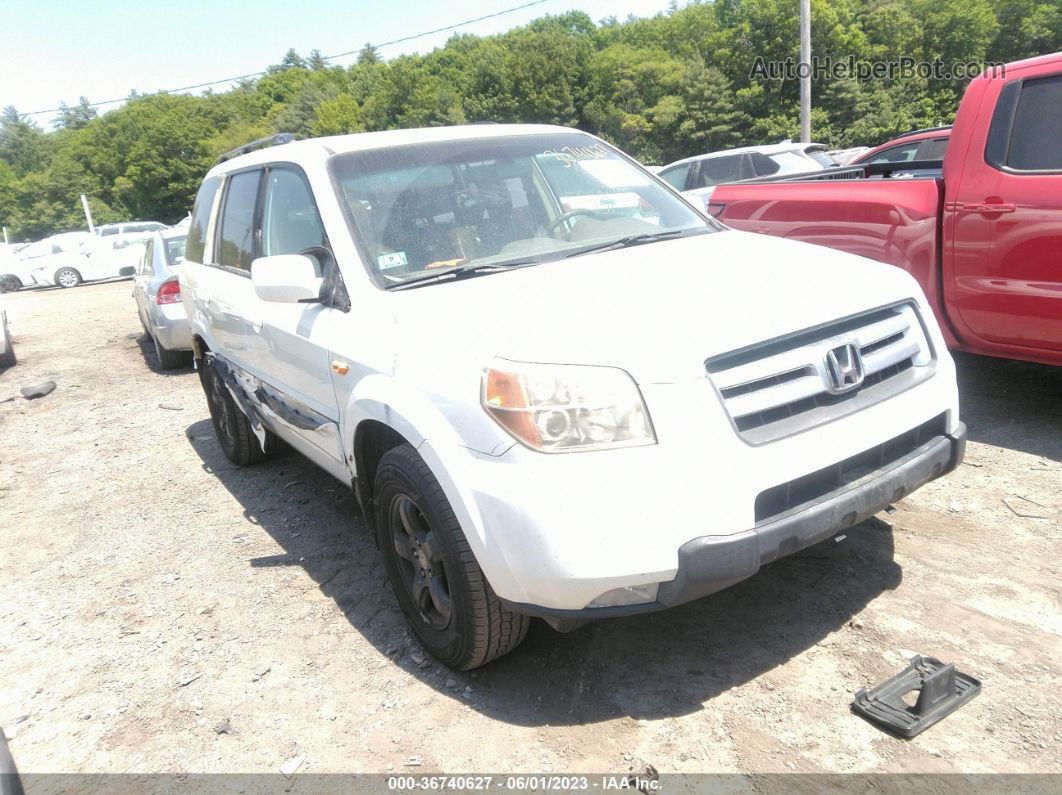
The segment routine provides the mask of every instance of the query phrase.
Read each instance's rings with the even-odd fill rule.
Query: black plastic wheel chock
[[[955,670],[953,663],[946,664],[935,658],[915,655],[906,669],[869,690],[859,689],[851,706],[856,714],[904,738],[911,738],[933,725],[976,696],[981,690],[981,681]],[[902,697],[913,691],[918,691],[918,698],[913,706],[904,701]]]

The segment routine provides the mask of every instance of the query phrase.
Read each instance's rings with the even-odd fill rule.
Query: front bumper
[[[558,629],[570,629],[590,619],[625,616],[668,608],[712,594],[754,575],[763,565],[827,539],[868,518],[925,484],[955,469],[961,462],[965,453],[966,427],[960,423],[953,432],[934,437],[887,467],[838,490],[831,492],[780,517],[743,532],[725,536],[705,535],[686,542],[678,550],[678,570],[673,580],[660,583],[656,601],[632,605],[567,610],[503,601],[512,610],[548,619]]]

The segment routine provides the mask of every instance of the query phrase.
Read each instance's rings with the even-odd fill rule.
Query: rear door
[[[259,333],[261,326],[259,304],[251,284],[250,265],[256,255],[255,216],[263,169],[257,167],[233,173],[226,177],[216,227],[216,238],[212,257],[207,317],[218,351],[242,369],[253,371],[253,364],[257,359],[253,349],[262,345]]]
[[[971,137],[966,163],[957,184],[947,183],[945,273],[949,302],[961,327],[1005,354],[1007,346],[1055,352],[1062,350],[1062,65],[1057,60],[989,83],[982,101],[979,133]]]

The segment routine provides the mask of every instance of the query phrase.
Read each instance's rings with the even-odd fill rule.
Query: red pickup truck
[[[720,185],[709,198],[708,211],[734,228],[806,241],[844,250],[904,268],[917,278],[932,304],[951,347],[975,353],[1062,365],[1062,52],[1011,64],[994,73],[990,70],[970,83],[960,104],[940,176],[887,176],[870,165],[854,179],[806,178],[788,181]]]

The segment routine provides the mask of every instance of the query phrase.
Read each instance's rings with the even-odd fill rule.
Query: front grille
[[[812,473],[763,491],[757,496],[755,504],[755,517],[757,526],[775,520],[788,513],[805,507],[836,491],[842,490],[867,476],[887,468],[931,440],[945,434],[945,415],[941,414],[933,419],[870,449]]]
[[[771,340],[706,360],[705,366],[740,436],[750,443],[760,444],[782,438],[833,420],[901,392],[932,374],[932,352],[914,304],[905,303],[883,308]],[[857,387],[842,391],[832,382],[826,355],[844,345],[856,349],[862,364],[863,380]]]

